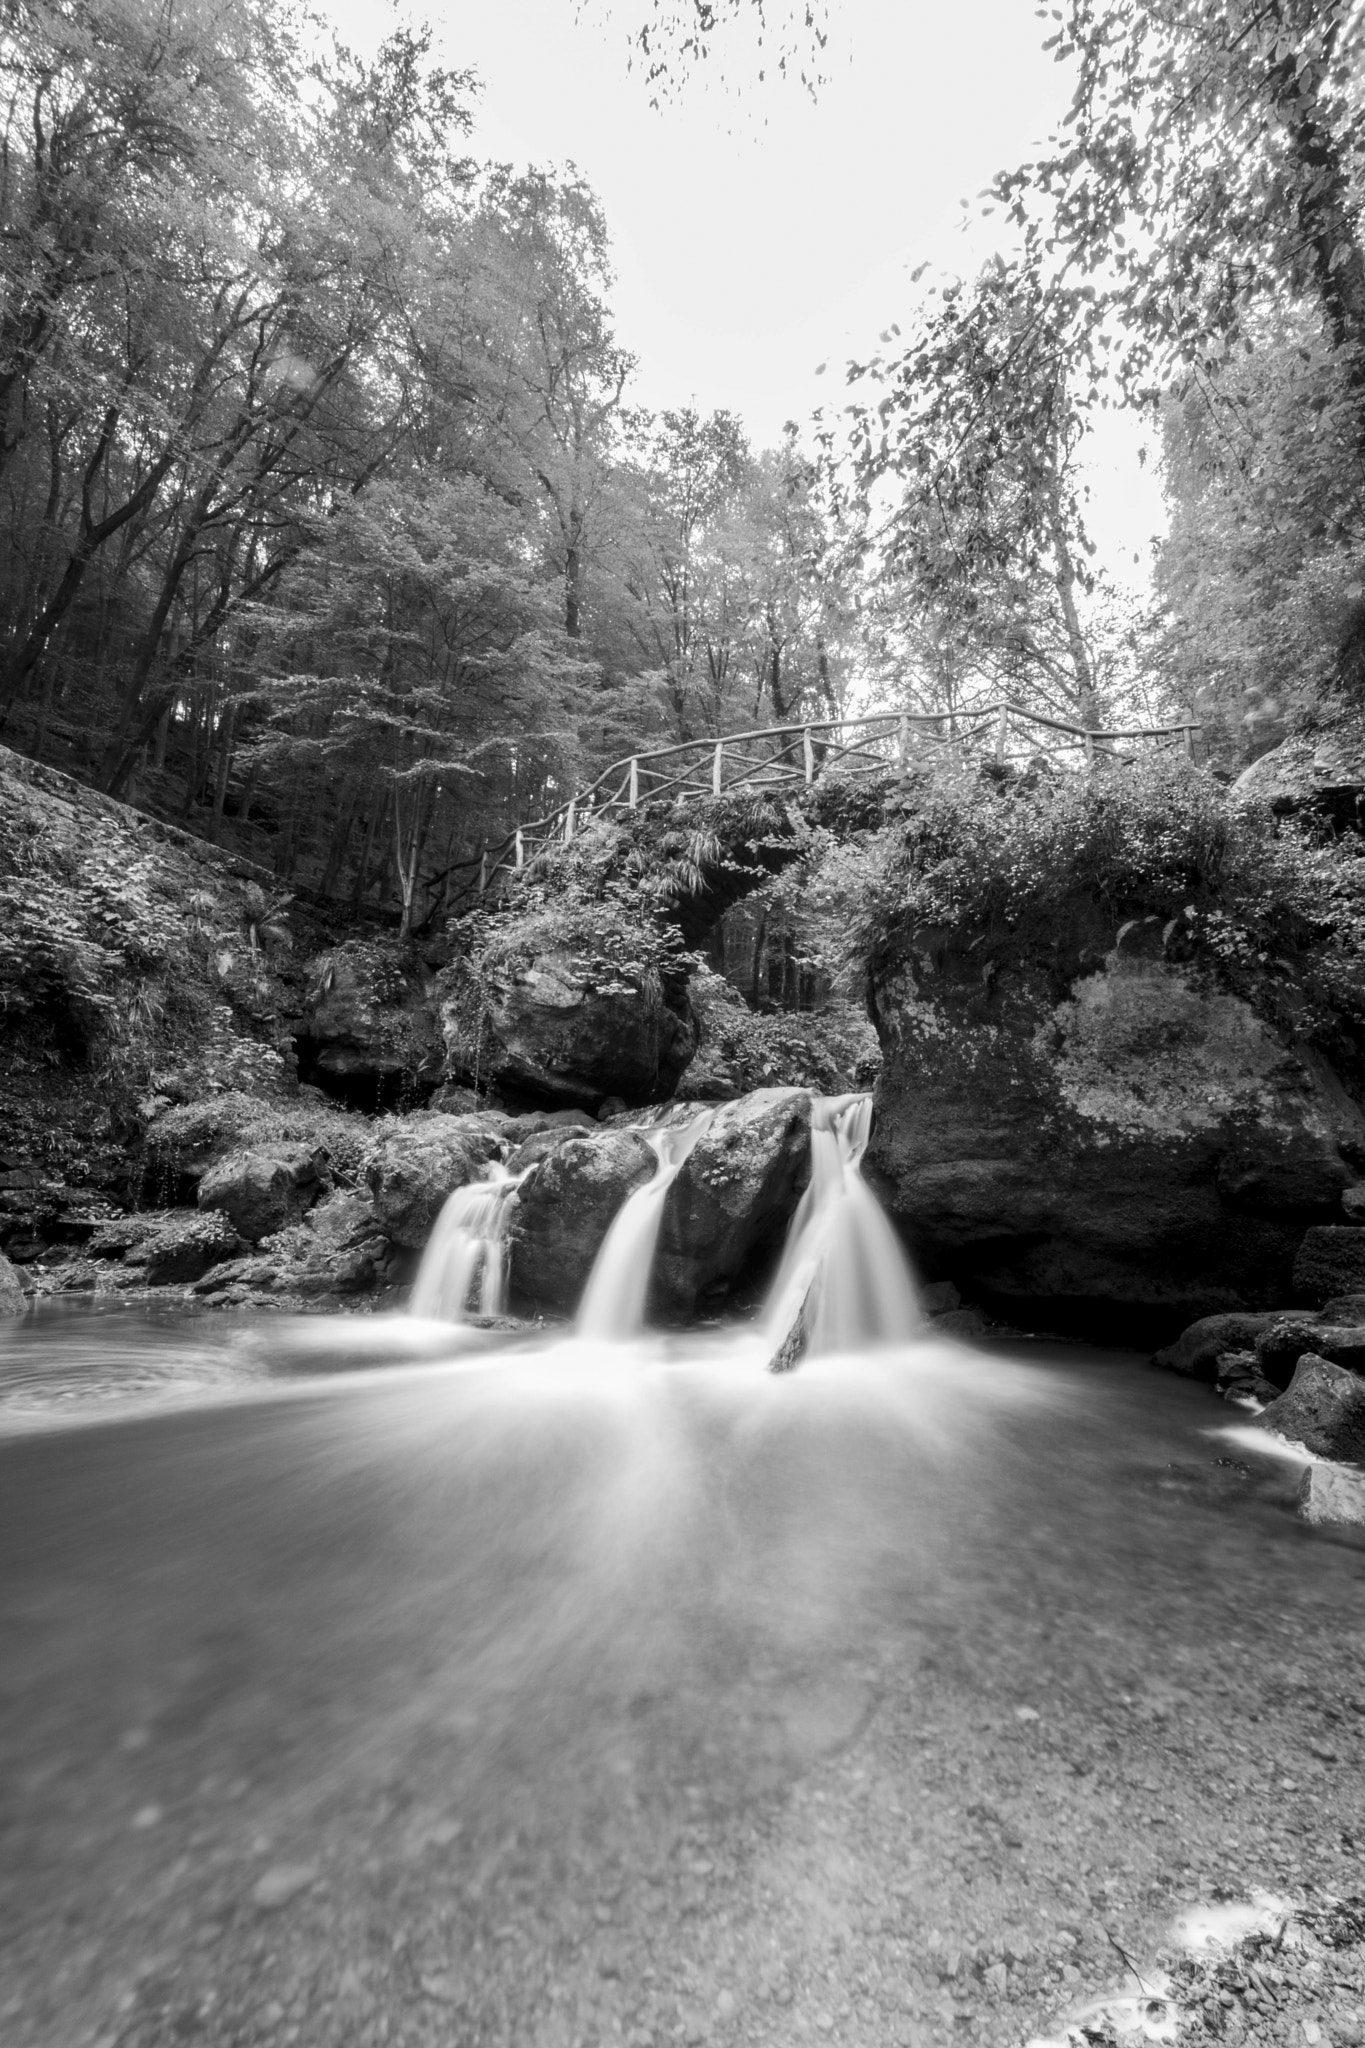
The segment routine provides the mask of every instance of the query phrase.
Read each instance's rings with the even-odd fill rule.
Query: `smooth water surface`
[[[594,1347],[562,1337],[479,1353],[432,1326],[408,1325],[405,1353],[393,1322],[146,1326],[113,1318],[6,1334],[6,1384],[28,1383],[0,1452],[0,1778],[4,1784],[2,2037],[7,2048],[159,2048],[171,2042],[582,2048],[594,2043],[1019,2042],[1065,1995],[1054,1935],[1098,1978],[1110,1938],[1139,1954],[1177,1905],[1213,1885],[1350,1877],[1362,1821],[1357,1753],[1365,1726],[1365,1620],[1360,1547],[1294,1522],[1291,1477],[1211,1437],[1225,1413],[1208,1393],[1121,1356],[1037,1346],[988,1353],[932,1339],[899,1352],[818,1359],[774,1379],[755,1336]],[[37,1416],[45,1347],[69,1392]],[[138,1380],[121,1406],[98,1348]]]

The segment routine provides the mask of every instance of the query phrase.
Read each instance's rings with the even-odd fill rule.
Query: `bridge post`
[[[1093,733],[1089,729],[1085,733],[1085,750],[1087,767],[1088,771],[1093,773],[1096,759],[1094,737]]]
[[[488,857],[486,849],[481,853],[479,873],[478,890],[480,895],[486,892],[488,881]]]
[[[638,807],[639,797],[639,780],[638,757],[632,757],[630,763],[628,806],[632,810]]]
[[[995,745],[995,756],[997,763],[1004,764],[1008,727],[1008,701],[1002,699],[999,709]]]
[[[519,870],[524,867],[524,847],[522,830],[519,826],[515,831],[514,854],[515,867]]]
[[[805,783],[810,784],[814,778],[814,759],[812,735],[808,725],[803,732],[804,769]]]
[[[717,741],[715,748],[713,764],[712,783],[713,795],[718,796],[722,793],[724,745],[723,741]]]
[[[909,721],[907,715],[901,714],[898,722],[897,737],[897,772],[903,780],[908,772],[909,748]]]
[[[565,815],[564,828],[564,843],[567,845],[572,843],[575,834],[576,814],[576,798],[571,798]]]
[[[1195,758],[1195,737],[1193,713],[1193,708],[1189,707],[1182,713],[1185,721],[1184,730],[1184,742],[1186,754],[1192,762]]]

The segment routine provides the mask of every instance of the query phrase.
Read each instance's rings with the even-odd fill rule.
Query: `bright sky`
[[[910,273],[922,263],[970,273],[990,247],[988,221],[963,236],[961,200],[974,201],[995,170],[1026,157],[1066,108],[1067,74],[1040,50],[1047,30],[1025,0],[831,0],[825,83],[813,102],[796,80],[756,76],[763,61],[741,35],[719,36],[714,56],[660,109],[652,108],[643,72],[629,68],[629,31],[651,8],[645,0],[430,0],[447,61],[477,71],[483,83],[472,148],[483,159],[576,166],[601,198],[615,247],[617,336],[639,358],[636,399],[654,407],[688,403],[738,412],[758,445],[776,442],[788,417],[804,423],[818,405],[841,406],[843,363],[876,347],[878,333],[914,304]],[[1137,466],[1137,436],[1123,421],[1110,428],[1092,470],[1092,523],[1103,560],[1128,579],[1165,517],[1155,476]],[[344,33],[368,42],[388,11],[364,0],[329,0]]]

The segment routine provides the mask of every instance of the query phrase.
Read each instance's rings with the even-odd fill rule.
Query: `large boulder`
[[[1016,1321],[1085,1327],[1131,1341],[1218,1310],[1269,1309],[1293,1299],[1291,1271],[1305,1228],[1341,1214],[1340,1199],[1365,1154],[1365,1118],[1317,1057],[1280,1034],[1246,1000],[1163,954],[1160,924],[1116,938],[1093,904],[1075,932],[1058,932],[1055,952],[1022,958],[1002,943],[999,963],[950,932],[921,933],[877,963],[871,987],[885,1056],[869,1165],[927,1267],[958,1279]]]
[[[1292,734],[1241,772],[1234,786],[1235,794],[1266,800],[1281,816],[1307,810],[1340,829],[1359,828],[1365,820],[1365,716],[1352,707],[1306,731]]]
[[[352,1107],[369,1111],[396,1107],[404,1100],[429,1095],[440,1077],[443,1047],[436,1007],[419,961],[408,951],[374,939],[348,940],[308,963],[309,1002],[295,1041],[302,1075]]]
[[[414,1250],[424,1247],[447,1196],[477,1178],[490,1161],[501,1156],[508,1117],[492,1112],[460,1116],[426,1113],[386,1120],[372,1149],[364,1173],[378,1230],[395,1244]]]
[[[516,1195],[511,1222],[510,1286],[514,1298],[538,1310],[569,1312],[578,1306],[593,1263],[611,1224],[630,1195],[653,1177],[658,1162],[652,1148],[632,1129],[600,1129],[592,1133],[570,1134],[537,1162]]]
[[[720,1306],[737,1281],[782,1237],[810,1171],[810,1096],[799,1090],[763,1090],[720,1106],[690,1153],[667,1196],[653,1274],[652,1295],[656,1310],[670,1318],[689,1317],[700,1307]]]
[[[1256,1418],[1256,1425],[1300,1444],[1315,1455],[1339,1461],[1365,1464],[1365,1378],[1314,1353],[1300,1357],[1289,1387]]]
[[[302,1143],[239,1150],[209,1168],[198,1183],[198,1207],[223,1214],[240,1236],[253,1244],[299,1220],[330,1184],[326,1153]]]
[[[10,1317],[22,1315],[26,1308],[26,1297],[15,1268],[2,1252],[0,1252],[0,1317]]]
[[[446,1050],[446,1071],[453,1079],[491,1085],[504,1097],[594,1110],[612,1095],[638,1105],[667,1099],[697,1047],[697,1028],[683,982],[648,972],[606,967],[567,945],[504,961],[476,987],[462,962],[449,972],[441,1011]]]

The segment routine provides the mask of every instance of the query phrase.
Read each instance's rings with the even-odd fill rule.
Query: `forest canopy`
[[[607,762],[638,748],[882,705],[952,714],[1001,695],[1084,726],[1194,714],[1227,768],[1358,693],[1365,659],[1365,258],[1361,243],[1360,27],[1342,0],[1208,11],[1181,0],[1075,0],[1042,16],[1075,86],[1066,122],[1033,162],[1003,170],[983,203],[1001,222],[1000,250],[975,277],[926,284],[914,321],[850,370],[853,406],[758,450],[732,412],[640,406],[629,339],[616,331],[609,224],[575,170],[484,162],[477,151],[476,84],[421,26],[396,29],[370,56],[348,50],[304,12],[255,0],[191,0],[171,18],[144,0],[3,0],[0,87],[0,740],[253,856],[291,890],[416,925],[450,907],[450,876],[517,820],[552,809]],[[1115,402],[1142,408],[1160,431],[1171,522],[1149,600],[1109,580],[1086,526],[1086,456],[1096,410]],[[667,90],[737,23],[817,95],[828,21],[817,7],[668,3],[627,23],[652,89]]]

